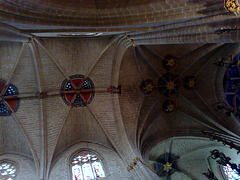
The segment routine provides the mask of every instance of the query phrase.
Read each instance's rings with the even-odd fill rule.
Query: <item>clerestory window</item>
[[[83,151],[79,153],[73,156],[73,157],[71,160],[71,164],[72,180],[93,180],[105,177],[105,173],[102,165],[101,160],[96,154],[88,152]]]
[[[15,180],[17,171],[16,165],[14,163],[7,161],[2,161],[0,164],[0,180]]]

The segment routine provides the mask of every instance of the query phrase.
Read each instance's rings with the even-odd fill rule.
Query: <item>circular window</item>
[[[19,94],[17,88],[13,84],[9,84],[7,85],[5,80],[0,79],[0,116],[4,116],[11,115],[12,111],[15,112],[16,112],[19,106],[20,102],[20,100],[17,95]]]
[[[239,180],[240,178],[240,176],[236,173],[235,169],[234,171],[228,163],[226,166],[223,166],[223,170],[227,178],[227,180]]]
[[[2,162],[0,165],[0,179],[3,180],[14,180],[16,176],[16,167],[13,163],[9,162]]]
[[[92,81],[88,78],[86,78],[82,75],[72,75],[74,76],[70,76],[69,79],[65,79],[62,84],[61,89],[61,94],[64,101],[67,105],[76,106],[76,107],[81,106],[81,107],[86,106],[86,105],[91,103],[94,96],[95,91],[94,90],[94,85]]]

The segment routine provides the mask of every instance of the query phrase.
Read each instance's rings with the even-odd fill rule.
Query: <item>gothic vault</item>
[[[210,157],[210,151],[217,149],[231,157],[233,163],[240,163],[240,159],[236,152],[240,149],[240,98],[238,94],[240,76],[239,71],[240,50],[239,15],[224,8],[224,0],[61,0],[1,0],[0,5],[0,162],[12,162],[16,168],[15,180],[76,180],[71,169],[72,158],[79,152],[96,154],[101,161],[106,176],[94,179],[119,180],[156,180],[160,179],[183,180],[208,180],[202,173],[211,170],[219,180],[227,179],[222,166]],[[211,141],[211,132],[219,141]],[[4,177],[0,168],[0,179]]]

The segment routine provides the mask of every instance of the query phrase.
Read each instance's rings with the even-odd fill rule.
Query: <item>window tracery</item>
[[[102,166],[101,160],[96,154],[88,152],[81,152],[77,154],[71,159],[71,164],[72,180],[90,180],[97,179],[105,177],[105,173]]]
[[[0,180],[15,180],[17,171],[17,169],[14,163],[8,161],[4,161],[0,163]]]

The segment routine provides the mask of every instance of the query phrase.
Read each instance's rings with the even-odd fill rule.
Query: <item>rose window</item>
[[[76,106],[80,106],[82,107],[88,105],[86,104],[90,104],[94,96],[95,91],[94,90],[94,85],[92,81],[88,78],[86,78],[82,75],[74,75],[69,78],[70,79],[65,79],[62,84],[61,89],[61,94],[64,101],[67,105]]]
[[[6,82],[4,80],[0,79],[0,116],[4,116],[11,115],[12,112],[16,112],[18,108],[20,103],[20,99],[18,97],[18,89],[12,84],[6,84]]]

